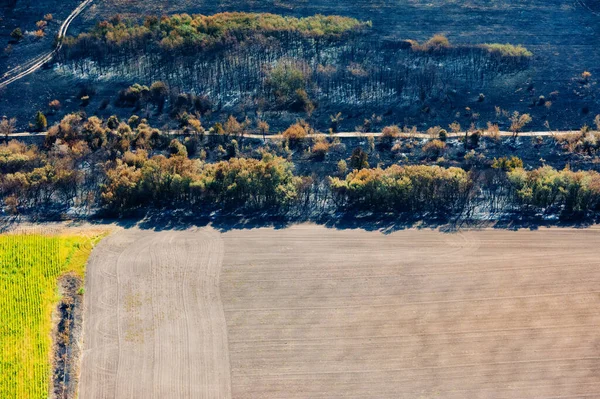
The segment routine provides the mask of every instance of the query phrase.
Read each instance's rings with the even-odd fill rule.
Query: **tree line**
[[[112,117],[104,121],[96,117],[85,118],[80,115],[69,115],[51,128],[43,146],[26,145],[15,140],[0,145],[0,197],[4,211],[11,213],[36,213],[77,211],[87,215],[99,212],[118,215],[141,209],[184,209],[201,213],[216,210],[282,214],[312,212],[318,207],[320,212],[366,212],[414,215],[420,217],[443,217],[469,214],[476,210],[493,213],[505,212],[558,214],[567,217],[592,215],[600,211],[600,173],[593,171],[556,170],[548,166],[533,170],[525,170],[517,157],[497,159],[485,170],[429,165],[393,165],[387,168],[370,167],[363,151],[357,147],[347,163],[342,159],[338,172],[330,176],[305,176],[297,174],[290,156],[296,142],[303,140],[311,127],[296,124],[286,131],[281,153],[260,145],[245,143],[243,125],[233,120],[210,129],[212,134],[208,137],[203,129],[194,130],[183,140],[171,136],[135,116],[124,122]]]
[[[231,48],[249,41],[273,40],[275,42],[295,37],[335,40],[346,34],[359,31],[363,28],[370,26],[370,22],[362,22],[349,17],[316,15],[303,18],[288,17],[269,13],[224,12],[208,16],[200,15],[177,14],[170,16],[148,16],[141,22],[116,15],[109,20],[100,22],[88,32],[82,33],[76,37],[65,38],[64,43],[66,49],[75,52],[102,48],[110,52],[124,49],[128,51],[137,50],[157,50],[173,52],[194,52],[212,50],[219,48]]]

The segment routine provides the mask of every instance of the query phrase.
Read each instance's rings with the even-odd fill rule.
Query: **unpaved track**
[[[84,331],[84,346],[79,399],[109,398],[162,399],[231,398],[231,393],[226,328],[219,290],[219,275],[222,262],[223,244],[219,234],[211,230],[155,232],[132,229],[117,232],[99,244],[93,253],[88,266],[86,280]]]
[[[0,78],[0,88],[3,88],[16,81],[25,77],[41,68],[46,63],[50,61],[62,48],[62,39],[65,37],[70,25],[73,21],[93,0],[85,0],[76,7],[62,23],[57,34],[58,43],[54,49],[48,52],[38,56],[4,73]]]
[[[396,398],[600,398],[600,231],[560,229],[515,232],[503,230],[468,231],[457,234],[410,230],[385,235],[355,230],[336,231],[306,224],[283,230],[264,229],[224,233],[225,252],[221,289],[228,329],[231,366],[232,394],[234,398]]]

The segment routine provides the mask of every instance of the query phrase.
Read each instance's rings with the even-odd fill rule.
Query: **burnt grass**
[[[79,361],[81,353],[80,345],[82,336],[82,327],[83,297],[80,291],[83,287],[83,281],[78,277],[69,274],[60,278],[59,287],[62,297],[55,310],[55,318],[57,322],[53,331],[53,365],[51,386],[52,397],[58,399],[68,399],[76,397],[79,371]]]
[[[482,126],[489,120],[495,120],[495,107],[532,114],[533,122],[528,128],[535,130],[543,129],[547,120],[552,129],[571,129],[592,124],[593,117],[600,112],[600,100],[596,78],[600,77],[600,53],[596,50],[600,32],[600,3],[590,0],[549,1],[535,0],[490,2],[483,0],[428,2],[424,0],[363,1],[191,1],[187,0],[135,2],[108,0],[97,3],[83,13],[72,25],[70,35],[83,31],[118,12],[134,18],[150,14],[167,14],[180,12],[209,14],[225,11],[271,12],[295,16],[306,16],[318,13],[343,15],[374,22],[367,42],[397,42],[408,38],[423,41],[437,33],[445,33],[453,44],[509,43],[525,45],[534,55],[531,61],[515,70],[490,73],[486,68],[470,71],[476,75],[483,75],[483,79],[466,82],[461,74],[447,77],[443,84],[443,90],[427,91],[421,96],[407,98],[400,96],[371,104],[361,104],[321,98],[313,115],[309,117],[303,112],[276,111],[262,113],[276,131],[298,118],[305,118],[319,129],[326,130],[329,126],[329,115],[341,112],[344,118],[339,127],[343,131],[352,131],[366,118],[376,114],[382,117],[381,126],[392,124],[425,127],[436,125],[444,126],[455,120],[467,127],[472,122]],[[20,129],[25,129],[37,110],[47,111],[49,101],[59,99],[64,107],[55,114],[47,115],[50,123],[60,119],[66,113],[80,110],[104,117],[114,114],[123,116],[131,114],[132,110],[116,107],[115,100],[118,92],[134,83],[151,84],[150,76],[111,76],[100,79],[60,72],[51,66],[11,85],[0,93],[0,115],[17,116]],[[255,118],[257,109],[242,102],[228,107],[217,97],[213,112],[204,118],[205,125],[224,119],[229,115]],[[167,114],[151,109],[135,110],[148,118],[154,126],[174,124]],[[51,13],[53,8],[65,9],[67,2],[46,1],[36,5],[26,0],[18,0],[22,11],[24,4]],[[14,50],[32,56],[38,53],[37,47],[18,44]],[[375,66],[383,68],[388,53],[382,53],[372,61]],[[442,58],[434,60],[433,64],[443,65],[452,62],[460,66],[460,61]],[[80,96],[91,92],[89,105],[82,107]],[[587,81],[582,81],[579,77],[587,69],[593,76]],[[553,104],[549,108],[538,100],[540,95]],[[191,83],[181,91],[198,91]],[[502,120],[499,127],[506,128],[507,120]],[[25,18],[23,11],[12,18]],[[479,93],[485,94],[485,101],[479,101]],[[480,115],[476,121],[471,117],[474,113]],[[2,33],[5,40],[7,33],[7,27]],[[441,66],[440,73],[447,74]]]

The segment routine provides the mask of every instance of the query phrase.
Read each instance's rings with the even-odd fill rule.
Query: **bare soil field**
[[[84,317],[84,346],[79,398],[230,398],[230,374],[225,325],[219,292],[219,270],[222,260],[223,244],[219,234],[208,231],[197,231],[153,233],[149,231],[130,230],[120,232],[108,238],[98,246],[91,258],[87,275]]]
[[[80,398],[342,398],[557,398],[598,397],[600,393],[599,275],[597,253],[600,229],[545,229],[538,231],[483,230],[446,233],[430,230],[403,230],[388,235],[360,230],[336,230],[314,225],[300,225],[281,230],[268,228],[219,232],[207,229],[159,232],[132,229],[118,232],[99,245],[88,267],[85,320],[85,338]]]

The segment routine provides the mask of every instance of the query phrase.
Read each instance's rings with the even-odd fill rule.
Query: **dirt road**
[[[220,234],[211,229],[159,232],[131,230],[119,231],[98,246],[89,265],[87,279],[84,351],[80,398],[154,398],[167,399],[196,398],[287,399],[302,398],[447,398],[565,398],[600,397],[600,262],[597,255],[600,242],[600,229],[544,229],[533,231],[481,230],[448,234],[429,230],[404,230],[387,235],[359,230],[338,230],[312,225],[300,225],[280,230],[268,228],[230,231]]]
[[[95,249],[87,269],[84,320],[84,346],[79,398],[83,399],[106,398],[166,399],[231,398],[230,373],[225,323],[219,289],[219,276],[222,260],[223,244],[219,234],[210,231],[160,232],[129,230],[113,234]]]
[[[43,65],[51,60],[58,52],[62,47],[62,40],[65,36],[71,23],[93,0],[85,0],[77,7],[76,7],[62,23],[57,34],[58,43],[54,49],[37,57],[4,73],[0,78],[0,89],[40,69]]]
[[[567,131],[542,131],[522,132],[518,134],[518,137],[548,137],[575,134],[581,133],[581,130],[569,130]],[[383,134],[380,132],[365,133],[359,132],[339,132],[333,134],[333,137],[346,138],[378,137]],[[9,134],[9,140],[14,139],[19,140],[20,138],[35,137],[45,137],[48,132],[22,132]],[[280,140],[284,138],[282,134],[272,134],[264,136],[260,134],[253,134],[244,134],[243,137],[253,139]],[[399,137],[404,138],[432,139],[430,135],[423,133],[400,133]],[[465,136],[465,132],[448,133],[447,137],[454,138],[460,138]],[[172,130],[166,133],[172,136],[185,136],[184,132]],[[500,131],[498,136],[505,137],[513,137],[514,133],[507,131]],[[314,137],[318,136],[329,137],[329,134],[317,133],[310,136]],[[205,133],[205,135],[216,135],[209,133]]]

